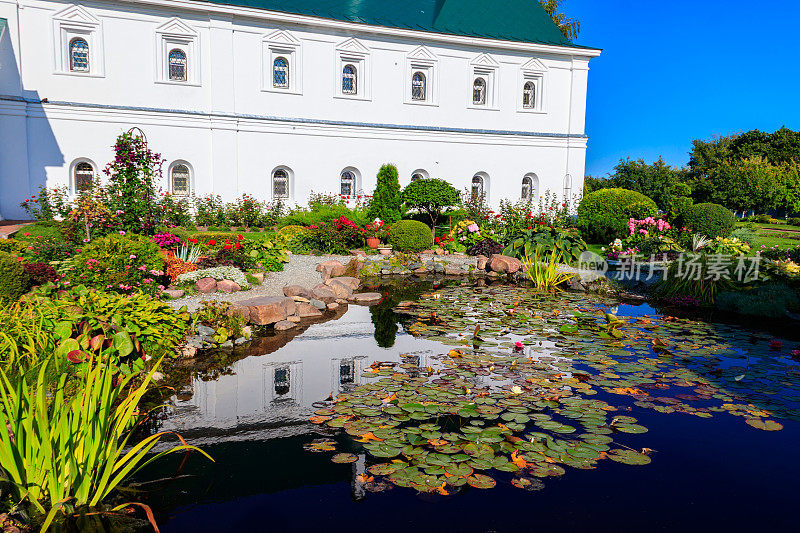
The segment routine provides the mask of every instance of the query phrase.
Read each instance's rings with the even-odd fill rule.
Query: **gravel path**
[[[186,306],[191,313],[199,308],[201,300],[224,300],[230,302],[235,302],[261,296],[283,296],[283,290],[285,286],[296,284],[310,289],[322,281],[320,273],[316,271],[316,266],[323,261],[332,260],[338,260],[346,265],[354,256],[330,256],[292,255],[289,263],[284,265],[284,270],[280,272],[266,272],[263,284],[258,286],[254,286],[249,290],[228,294],[219,292],[203,294],[199,293],[166,302],[175,309]]]

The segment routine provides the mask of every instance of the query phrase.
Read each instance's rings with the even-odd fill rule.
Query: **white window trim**
[[[470,195],[472,190],[472,181],[475,177],[479,177],[482,179],[483,187],[484,198],[487,203],[490,201],[491,182],[490,177],[488,173],[484,171],[474,172],[470,180],[469,185]]]
[[[372,99],[370,53],[368,49],[355,38],[350,38],[338,45],[335,50],[334,73],[334,98],[369,101]],[[344,93],[342,89],[342,75],[344,67],[349,64],[353,65],[356,69],[357,80],[356,87],[356,93],[352,94]]]
[[[424,46],[419,46],[409,53],[406,58],[406,62],[405,75],[403,80],[404,88],[404,103],[410,105],[439,106],[439,101],[438,58]],[[412,97],[412,78],[415,72],[421,72],[425,77],[425,100],[414,100]]]
[[[517,82],[517,94],[516,98],[517,106],[517,112],[522,113],[546,114],[546,99],[547,93],[545,83],[547,67],[542,62],[534,57],[520,67]],[[523,92],[525,84],[530,81],[534,83],[535,93],[535,106],[532,108],[527,108],[523,106]]]
[[[537,174],[533,172],[529,172],[524,175],[523,178],[530,178],[531,184],[530,197],[531,201],[539,201],[540,181]],[[521,186],[520,191],[521,193]]]
[[[178,18],[173,17],[156,29],[155,34],[155,83],[163,84],[200,87],[201,79],[199,55],[200,48],[199,43],[199,35],[190,27]],[[169,53],[175,49],[180,49],[185,53],[187,75],[185,81],[169,79]]]
[[[470,74],[468,86],[467,103],[467,107],[471,109],[499,111],[499,64],[487,54],[481,54],[470,63]],[[475,79],[479,77],[483,78],[486,83],[486,95],[485,104],[475,104],[473,101],[473,88]]]
[[[292,201],[294,197],[294,183],[295,183],[293,170],[289,167],[285,165],[278,165],[269,172],[269,198],[273,201],[279,200],[287,202],[288,201]],[[276,197],[274,194],[274,173],[279,170],[283,170],[287,175],[287,197]]]
[[[409,174],[409,178],[410,182],[414,175],[419,174],[423,177],[420,179],[430,179],[428,170],[422,169],[416,169]]]
[[[100,170],[94,161],[86,157],[80,157],[73,160],[69,166],[68,182],[70,197],[75,198],[79,193],[77,189],[76,175],[75,174],[77,167],[80,163],[89,163],[94,168],[94,179],[99,180],[100,176]]]
[[[302,95],[302,47],[300,41],[287,31],[281,30],[276,30],[262,38],[262,75],[261,90],[265,92],[271,92],[287,94]],[[273,87],[273,68],[274,62],[279,56],[287,59],[289,70],[289,87]]]
[[[189,175],[188,182],[188,196],[175,196],[178,198],[185,198],[190,199],[194,197],[195,187],[195,178],[193,166],[185,160],[176,160],[169,164],[167,175],[168,183],[167,190],[174,196],[172,172],[175,167],[179,165],[185,166],[188,170]]]
[[[53,15],[53,40],[54,74],[84,77],[105,78],[103,44],[103,29],[102,22],[91,14],[83,6],[72,5]],[[77,37],[86,40],[89,47],[89,71],[70,71],[70,42]]]

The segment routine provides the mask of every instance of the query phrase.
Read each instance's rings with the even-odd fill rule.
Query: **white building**
[[[588,63],[601,52],[570,44],[534,0],[360,0],[96,0],[77,3],[54,0],[0,0],[0,216],[22,218],[19,203],[43,186],[68,185],[73,192],[110,162],[115,136],[137,125],[144,131],[151,147],[166,158],[162,188],[183,194],[219,194],[229,201],[246,192],[266,201],[285,196],[289,203],[304,203],[310,192],[373,193],[378,168],[387,161],[397,165],[402,186],[415,175],[444,178],[459,188],[482,187],[491,203],[549,191],[570,196],[582,188],[587,139],[584,132]]]

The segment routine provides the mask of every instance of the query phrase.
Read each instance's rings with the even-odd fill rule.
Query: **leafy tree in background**
[[[431,220],[431,224],[435,232],[436,223],[441,212],[444,208],[458,204],[460,199],[459,192],[449,182],[439,179],[419,179],[410,183],[402,192],[402,199],[408,207],[418,209],[427,213]]]
[[[397,168],[391,164],[385,164],[380,169],[377,176],[377,185],[369,207],[368,216],[371,221],[378,217],[388,225],[400,220],[400,207],[401,203],[400,194],[400,188]]]
[[[559,8],[564,0],[538,0],[547,14],[548,14],[564,36],[571,41],[576,38],[580,30],[580,21],[569,17],[564,14],[559,12]]]

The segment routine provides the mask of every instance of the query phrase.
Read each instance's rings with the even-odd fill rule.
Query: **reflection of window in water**
[[[340,384],[348,384],[354,382],[354,361],[344,361],[340,362],[340,367],[339,371],[340,377]]]
[[[288,366],[275,368],[274,379],[274,390],[277,395],[284,395],[288,393],[290,389],[290,370]]]

